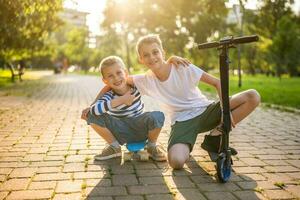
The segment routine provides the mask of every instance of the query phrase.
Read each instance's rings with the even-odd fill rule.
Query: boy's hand
[[[192,63],[188,60],[184,58],[177,56],[171,56],[167,61],[167,63],[171,63],[175,65],[175,67],[179,67],[181,65],[185,66],[183,67],[187,67]]]
[[[135,97],[134,95],[131,95],[131,90],[130,90],[124,94],[121,98],[123,99],[123,103],[129,106],[132,105],[133,102]]]
[[[86,120],[87,120],[87,116],[90,109],[89,107],[87,108],[83,110],[82,109],[81,119]]]

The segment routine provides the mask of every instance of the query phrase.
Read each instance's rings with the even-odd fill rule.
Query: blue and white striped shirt
[[[114,99],[119,97],[120,96],[111,90],[105,93],[101,98],[97,100],[95,104],[92,105],[90,109],[90,113],[97,116],[97,115],[101,115],[105,113],[107,113],[115,117],[121,118],[126,117],[135,117],[141,115],[143,112],[144,107],[144,103],[141,100],[141,95],[139,91],[138,91],[136,87],[133,87],[133,91],[130,94],[135,96],[133,103],[129,106],[125,104],[120,105],[114,108],[111,107],[111,101]]]

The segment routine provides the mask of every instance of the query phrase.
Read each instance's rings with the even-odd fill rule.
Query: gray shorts
[[[158,111],[151,112],[146,112],[136,117],[118,118],[110,115],[106,113],[99,116],[95,116],[89,113],[88,114],[87,124],[95,124],[102,127],[109,129],[120,144],[143,141],[147,140],[148,136],[148,132],[156,128],[162,128],[164,123],[165,118],[163,113]]]

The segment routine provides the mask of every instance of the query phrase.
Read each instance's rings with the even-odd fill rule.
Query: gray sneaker
[[[117,148],[114,147],[110,145],[107,145],[102,151],[102,153],[95,156],[94,159],[97,160],[105,160],[117,157],[120,157],[122,155],[121,151],[121,147]]]
[[[160,145],[155,145],[157,146],[147,147],[147,151],[149,154],[149,155],[153,160],[158,161],[166,161],[167,159],[165,153],[166,152],[162,146]]]

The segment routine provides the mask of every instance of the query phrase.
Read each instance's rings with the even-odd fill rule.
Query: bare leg
[[[180,143],[176,143],[178,144],[174,144],[169,150],[168,153],[168,161],[170,166],[174,169],[182,169],[185,163],[189,158],[190,150],[188,145],[186,144]]]
[[[161,130],[161,128],[156,128],[148,132],[148,138],[151,143],[156,143],[156,142]]]
[[[116,141],[116,139],[113,135],[109,129],[105,128],[95,124],[91,124],[91,126],[105,141],[109,144],[110,144],[115,141]]]
[[[233,95],[231,99],[230,100],[230,107],[232,111],[233,122],[238,123],[241,121],[246,117],[259,105],[260,101],[260,97],[259,93],[255,90],[254,89],[250,89],[240,93]]]
[[[238,123],[248,116],[259,104],[260,102],[260,97],[259,93],[255,90],[254,89],[250,89],[236,94],[231,97],[230,102],[230,106],[232,117],[232,122],[234,125]],[[211,131],[210,135],[215,136],[220,135],[223,133],[218,130],[219,129],[215,129]]]

